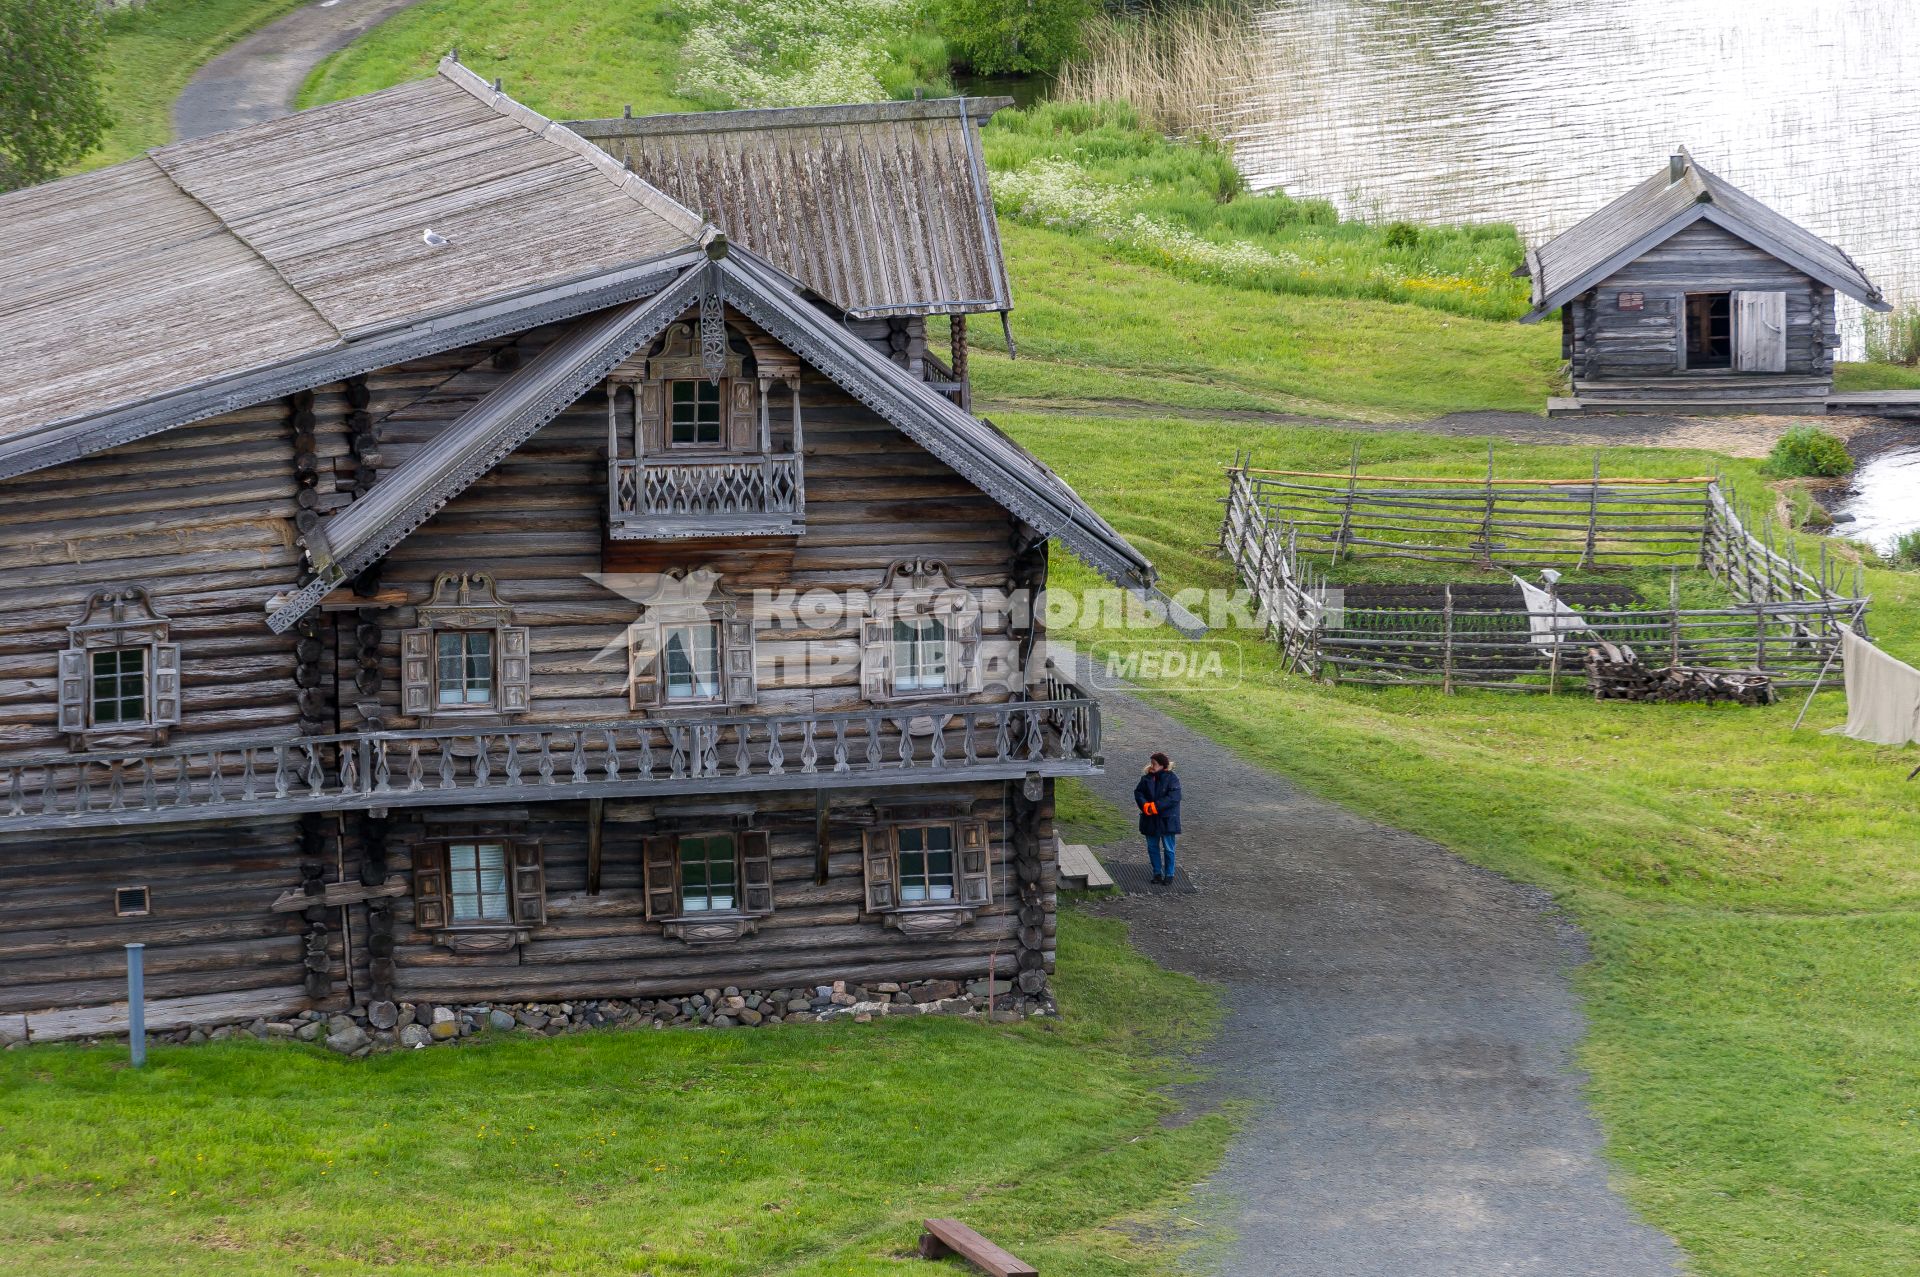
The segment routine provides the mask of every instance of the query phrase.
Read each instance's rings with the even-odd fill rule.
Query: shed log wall
[[[1713,398],[1718,392],[1713,383],[1727,374],[1690,374],[1680,367],[1685,293],[1697,292],[1779,291],[1786,295],[1786,376],[1830,378],[1838,338],[1833,289],[1705,220],[1688,227],[1614,274],[1571,305],[1570,353],[1576,382],[1651,377],[1667,379],[1660,397],[1694,393]],[[1617,303],[1622,292],[1643,294],[1643,310],[1622,310]]]

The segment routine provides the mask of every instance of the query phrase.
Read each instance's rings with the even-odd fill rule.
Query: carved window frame
[[[531,711],[530,627],[513,624],[513,608],[499,599],[493,576],[485,573],[443,572],[436,577],[430,600],[416,608],[416,625],[401,633],[401,712],[429,728],[450,725],[492,726]],[[480,631],[491,632],[493,701],[486,704],[440,704],[439,634]]]
[[[642,882],[646,919],[659,923],[664,935],[696,945],[732,942],[757,932],[760,921],[774,912],[771,837],[769,831],[750,827],[744,817],[731,822],[707,822],[645,837],[642,849]],[[682,840],[728,837],[734,845],[735,905],[729,910],[686,910]]]
[[[546,925],[547,901],[543,846],[538,840],[501,832],[497,828],[478,825],[471,827],[437,827],[431,836],[415,842],[410,849],[415,928],[431,934],[436,944],[465,953],[504,952],[527,940],[530,929]],[[450,853],[455,846],[498,844],[503,848],[506,869],[507,915],[505,919],[455,920]]]
[[[916,816],[902,813],[863,830],[864,911],[882,918],[887,926],[909,936],[946,935],[970,923],[980,910],[992,904],[993,851],[990,822],[978,819]],[[955,895],[950,901],[906,900],[901,898],[900,834],[903,830],[942,827],[952,830]]]
[[[864,698],[875,704],[899,704],[952,699],[977,693],[982,687],[981,639],[984,613],[977,595],[955,581],[946,563],[935,559],[903,559],[889,565],[860,622],[861,685]],[[895,658],[895,621],[912,623],[933,620],[945,626],[946,680],[942,686],[901,688]]]
[[[698,570],[662,573],[653,589],[640,597],[641,615],[628,628],[628,694],[630,710],[667,714],[710,714],[716,709],[750,707],[758,698],[754,618],[750,606],[719,584],[719,574]],[[666,636],[673,627],[715,625],[719,636],[719,691],[715,697],[674,701],[668,699],[664,660]]]
[[[58,726],[76,749],[145,744],[164,744],[181,719],[180,644],[170,642],[170,620],[156,610],[145,587],[125,586],[93,591],[81,618],[68,626],[68,647],[58,654]],[[94,716],[94,657],[103,652],[139,651],[142,655],[143,716],[139,719],[97,723]]]

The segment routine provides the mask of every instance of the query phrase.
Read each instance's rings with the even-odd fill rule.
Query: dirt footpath
[[[1129,810],[1139,764],[1155,748],[1172,754],[1185,788],[1180,858],[1200,888],[1199,894],[1132,896],[1095,908],[1131,921],[1136,942],[1161,963],[1225,985],[1228,1023],[1209,1056],[1214,1096],[1250,1100],[1256,1108],[1216,1176],[1202,1187],[1201,1214],[1224,1221],[1237,1236],[1218,1272],[1228,1277],[1663,1277],[1681,1272],[1679,1250],[1616,1195],[1571,1056],[1585,1029],[1568,979],[1582,941],[1542,894],[1471,866],[1435,844],[1364,820],[1238,758],[1135,698],[1104,694],[1106,774],[1093,788]],[[1145,857],[1132,841],[1105,854]]]
[[[381,21],[412,4],[416,0],[317,0],[250,35],[201,67],[176,100],[172,111],[176,139],[189,139],[237,127],[276,119],[291,113],[304,79],[325,57],[352,42]]]

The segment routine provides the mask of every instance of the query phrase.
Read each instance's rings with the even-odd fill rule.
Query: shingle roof
[[[1005,311],[1012,305],[976,124],[1012,102],[1007,98],[957,98],[842,106],[767,109],[568,122],[570,128],[601,145],[646,180],[719,223],[734,242],[744,244],[854,316]]]
[[[1538,320],[1697,220],[1708,220],[1876,310],[1890,309],[1883,296],[1850,256],[1701,166],[1682,148],[1668,166],[1529,254],[1520,274],[1532,276],[1532,308],[1523,322]]]
[[[703,226],[699,218],[622,168],[596,147],[498,93],[450,60],[436,77],[257,125],[161,148],[125,164],[0,197],[0,242],[9,245],[8,270],[0,281],[0,318],[12,349],[8,379],[0,388],[0,447],[146,401],[466,310],[479,304],[694,248]],[[422,241],[429,226],[453,242],[437,249]]]

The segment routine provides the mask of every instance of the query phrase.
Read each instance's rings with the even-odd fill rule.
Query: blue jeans
[[[1149,859],[1152,873],[1170,879],[1175,875],[1176,835],[1170,833],[1160,835],[1150,834],[1146,835]]]

